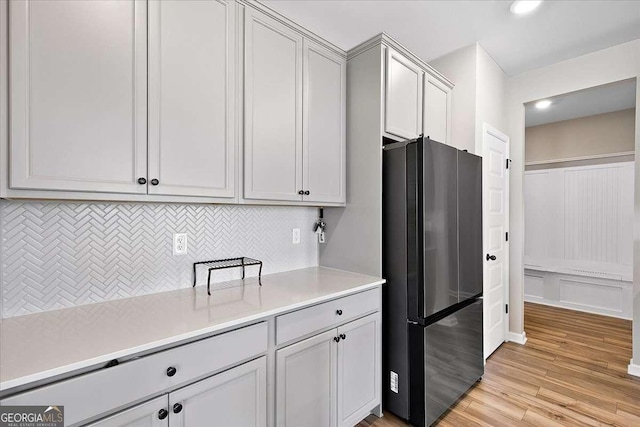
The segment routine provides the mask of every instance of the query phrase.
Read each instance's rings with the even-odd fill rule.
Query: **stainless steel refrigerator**
[[[383,276],[388,280],[383,289],[383,372],[384,408],[417,426],[428,426],[436,420],[484,374],[482,292],[483,288],[482,209],[482,162],[480,157],[422,137],[415,140],[384,145],[383,161]]]

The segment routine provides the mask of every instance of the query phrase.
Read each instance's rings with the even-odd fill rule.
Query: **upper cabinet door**
[[[10,187],[17,189],[43,189],[99,192],[146,193],[146,185],[137,184],[140,177],[146,180],[147,150],[147,33],[145,1],[58,1],[10,1],[10,148],[11,156]]]
[[[424,73],[420,67],[399,53],[387,47],[386,76],[385,112],[385,132],[404,138],[411,139],[418,137],[422,132],[423,79]]]
[[[303,39],[301,35],[275,20],[249,7],[245,7],[245,99],[244,164],[245,170],[244,197],[250,199],[264,199],[298,201],[302,200],[302,154],[302,73]]]
[[[149,6],[149,194],[219,197],[234,197],[235,159],[235,2],[212,0],[161,0],[150,0]]]
[[[450,142],[450,112],[451,88],[431,76],[427,75],[425,79],[424,100],[424,135],[430,137],[430,139],[447,144]]]
[[[345,202],[345,159],[346,75],[346,60],[313,42],[304,40],[304,102],[303,141],[304,200],[311,202]]]
[[[338,328],[338,334],[341,339],[338,346],[338,404],[337,408],[338,416],[338,427],[351,427],[355,425],[369,414],[371,408],[380,403],[381,397],[381,362],[380,358],[381,350],[381,331],[380,314],[376,313],[352,322]]]

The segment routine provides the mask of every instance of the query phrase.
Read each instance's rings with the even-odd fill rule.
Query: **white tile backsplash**
[[[146,294],[191,286],[193,261],[240,256],[248,256],[264,261],[263,274],[272,273],[317,265],[318,247],[312,227],[318,213],[314,207],[297,207],[120,203],[24,202],[1,200],[0,205],[0,267],[1,314],[3,318],[42,311]],[[188,254],[181,256],[172,255],[173,233],[188,233]],[[219,283],[240,277],[239,269],[213,272],[212,281]],[[301,243],[293,245],[291,239],[293,228],[301,228]],[[247,277],[257,276],[257,268],[247,268]]]

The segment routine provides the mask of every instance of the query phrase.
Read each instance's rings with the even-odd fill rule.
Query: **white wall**
[[[477,75],[476,70],[477,44],[463,48],[428,63],[456,84],[452,92],[451,123],[451,145],[459,149],[465,149],[475,153],[476,115],[476,95]]]
[[[492,127],[506,134],[507,118],[505,111],[505,101],[507,81],[507,76],[498,65],[487,53],[480,45],[476,45],[477,75],[476,102],[476,153],[481,153],[482,147],[482,141],[483,123],[487,123]]]
[[[443,56],[430,62],[432,66],[445,75],[455,84],[452,97],[452,145],[460,149],[466,149],[475,154],[481,154],[483,122],[501,131],[505,131],[507,122],[504,105],[506,90],[507,76],[502,70],[480,45],[476,43]]]
[[[514,76],[508,80],[507,98],[508,132],[511,138],[511,156],[513,167],[511,174],[510,199],[510,258],[510,305],[511,309],[510,330],[514,332],[524,331],[523,296],[524,270],[523,266],[524,250],[524,207],[523,184],[525,153],[525,120],[524,103],[627,79],[640,77],[640,39]],[[634,249],[634,303],[633,354],[637,365],[640,360],[640,166],[640,158],[637,157],[635,170]],[[636,126],[635,151],[640,151],[640,126]],[[637,85],[636,105],[640,105],[640,85]],[[636,109],[636,123],[640,123],[640,109]]]

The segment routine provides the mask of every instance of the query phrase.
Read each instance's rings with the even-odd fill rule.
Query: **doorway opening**
[[[628,319],[632,319],[635,128],[636,80],[630,79],[525,104],[525,149],[524,202],[525,208],[524,301]]]

